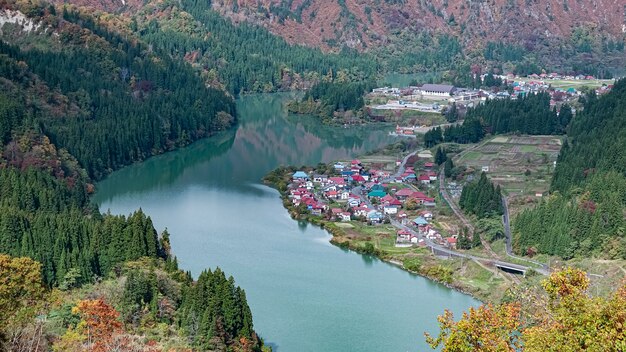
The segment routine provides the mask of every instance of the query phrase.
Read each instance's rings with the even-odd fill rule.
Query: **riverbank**
[[[453,289],[472,296],[477,299],[484,302],[500,302],[504,297],[507,291],[514,283],[504,274],[471,259],[457,258],[428,248],[417,243],[401,246],[396,246],[396,237],[399,230],[391,222],[385,221],[379,224],[372,225],[361,216],[351,216],[349,221],[336,221],[332,214],[337,207],[346,206],[340,201],[330,201],[327,210],[318,215],[312,215],[307,208],[300,205],[295,205],[291,196],[294,187],[290,187],[292,176],[296,169],[292,167],[281,167],[271,172],[264,178],[264,182],[279,191],[283,204],[293,219],[310,223],[324,229],[332,235],[330,242],[338,247],[360,253],[364,255],[371,255],[397,266],[407,271],[433,280]],[[332,165],[326,166],[324,170],[319,167],[299,169],[301,171],[315,173],[332,169]]]

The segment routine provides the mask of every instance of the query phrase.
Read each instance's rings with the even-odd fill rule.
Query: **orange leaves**
[[[555,272],[541,284],[552,301],[547,306],[539,304],[535,309],[531,309],[533,325],[527,326],[522,323],[520,308],[518,304],[486,305],[469,309],[458,322],[454,322],[452,314],[448,311],[438,318],[441,334],[435,339],[426,334],[428,343],[434,348],[444,345],[442,351],[483,351],[487,352],[504,351],[544,352],[549,351],[568,352],[587,351],[610,352],[626,351],[626,282],[608,299],[588,296],[585,292],[589,285],[589,280],[582,270],[568,268]]]
[[[98,352],[105,352],[110,350],[110,346],[113,342],[114,334],[121,332],[122,324],[118,319],[120,314],[100,298],[95,300],[84,300],[79,302],[72,310],[74,314],[79,314],[82,319],[77,328],[82,331],[83,334],[87,336],[87,342],[91,347],[91,351]]]

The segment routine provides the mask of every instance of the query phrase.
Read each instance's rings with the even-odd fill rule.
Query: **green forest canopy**
[[[91,18],[66,10],[60,16],[41,5],[25,12],[40,14],[42,20],[55,25],[58,40],[47,33],[7,33],[0,44],[0,252],[16,257],[28,256],[42,263],[42,278],[45,286],[65,289],[95,282],[98,278],[115,276],[124,263],[147,257],[162,263],[170,270],[177,270],[176,262],[169,252],[169,235],[165,232],[159,237],[149,217],[139,210],[128,216],[101,214],[97,208],[89,203],[89,193],[94,190],[89,180],[100,178],[115,169],[180,146],[229,127],[235,122],[234,100],[218,89],[207,88],[196,72],[187,63],[156,51],[151,52],[139,41],[123,38],[100,27]],[[204,306],[200,330],[192,330],[184,321],[180,327],[195,347],[230,346],[244,337],[257,349],[261,345],[253,330],[251,314],[243,291],[217,269],[202,274],[197,282],[182,280],[181,296],[171,301],[173,309],[179,309],[183,317],[189,317],[188,307]],[[152,309],[157,297],[174,297],[154,285],[152,278],[136,273],[129,276],[125,290],[126,309],[141,312]],[[34,42],[46,44],[46,50],[35,49]],[[158,320],[168,323],[166,316]]]
[[[558,159],[554,177],[551,184],[552,195],[536,208],[521,213],[514,221],[514,249],[519,253],[534,251],[569,258],[576,256],[595,255],[612,258],[626,258],[626,240],[623,235],[625,223],[623,213],[626,203],[626,80],[619,80],[610,93],[598,98],[593,94],[583,98],[584,110],[578,113],[568,129],[568,139],[564,144]]]

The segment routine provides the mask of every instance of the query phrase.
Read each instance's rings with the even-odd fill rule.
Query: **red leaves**
[[[98,352],[105,352],[110,350],[110,346],[113,342],[113,338],[114,334],[121,332],[122,324],[118,319],[120,314],[114,308],[110,306],[101,298],[96,300],[84,300],[79,302],[73,311],[79,314],[85,323],[84,327],[88,337],[88,341],[91,345],[91,351]]]

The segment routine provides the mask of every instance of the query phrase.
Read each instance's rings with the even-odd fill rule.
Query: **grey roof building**
[[[435,84],[424,84],[420,89],[420,90],[422,94],[431,95],[445,95],[449,96],[450,95],[455,91],[455,87],[451,85]]]

